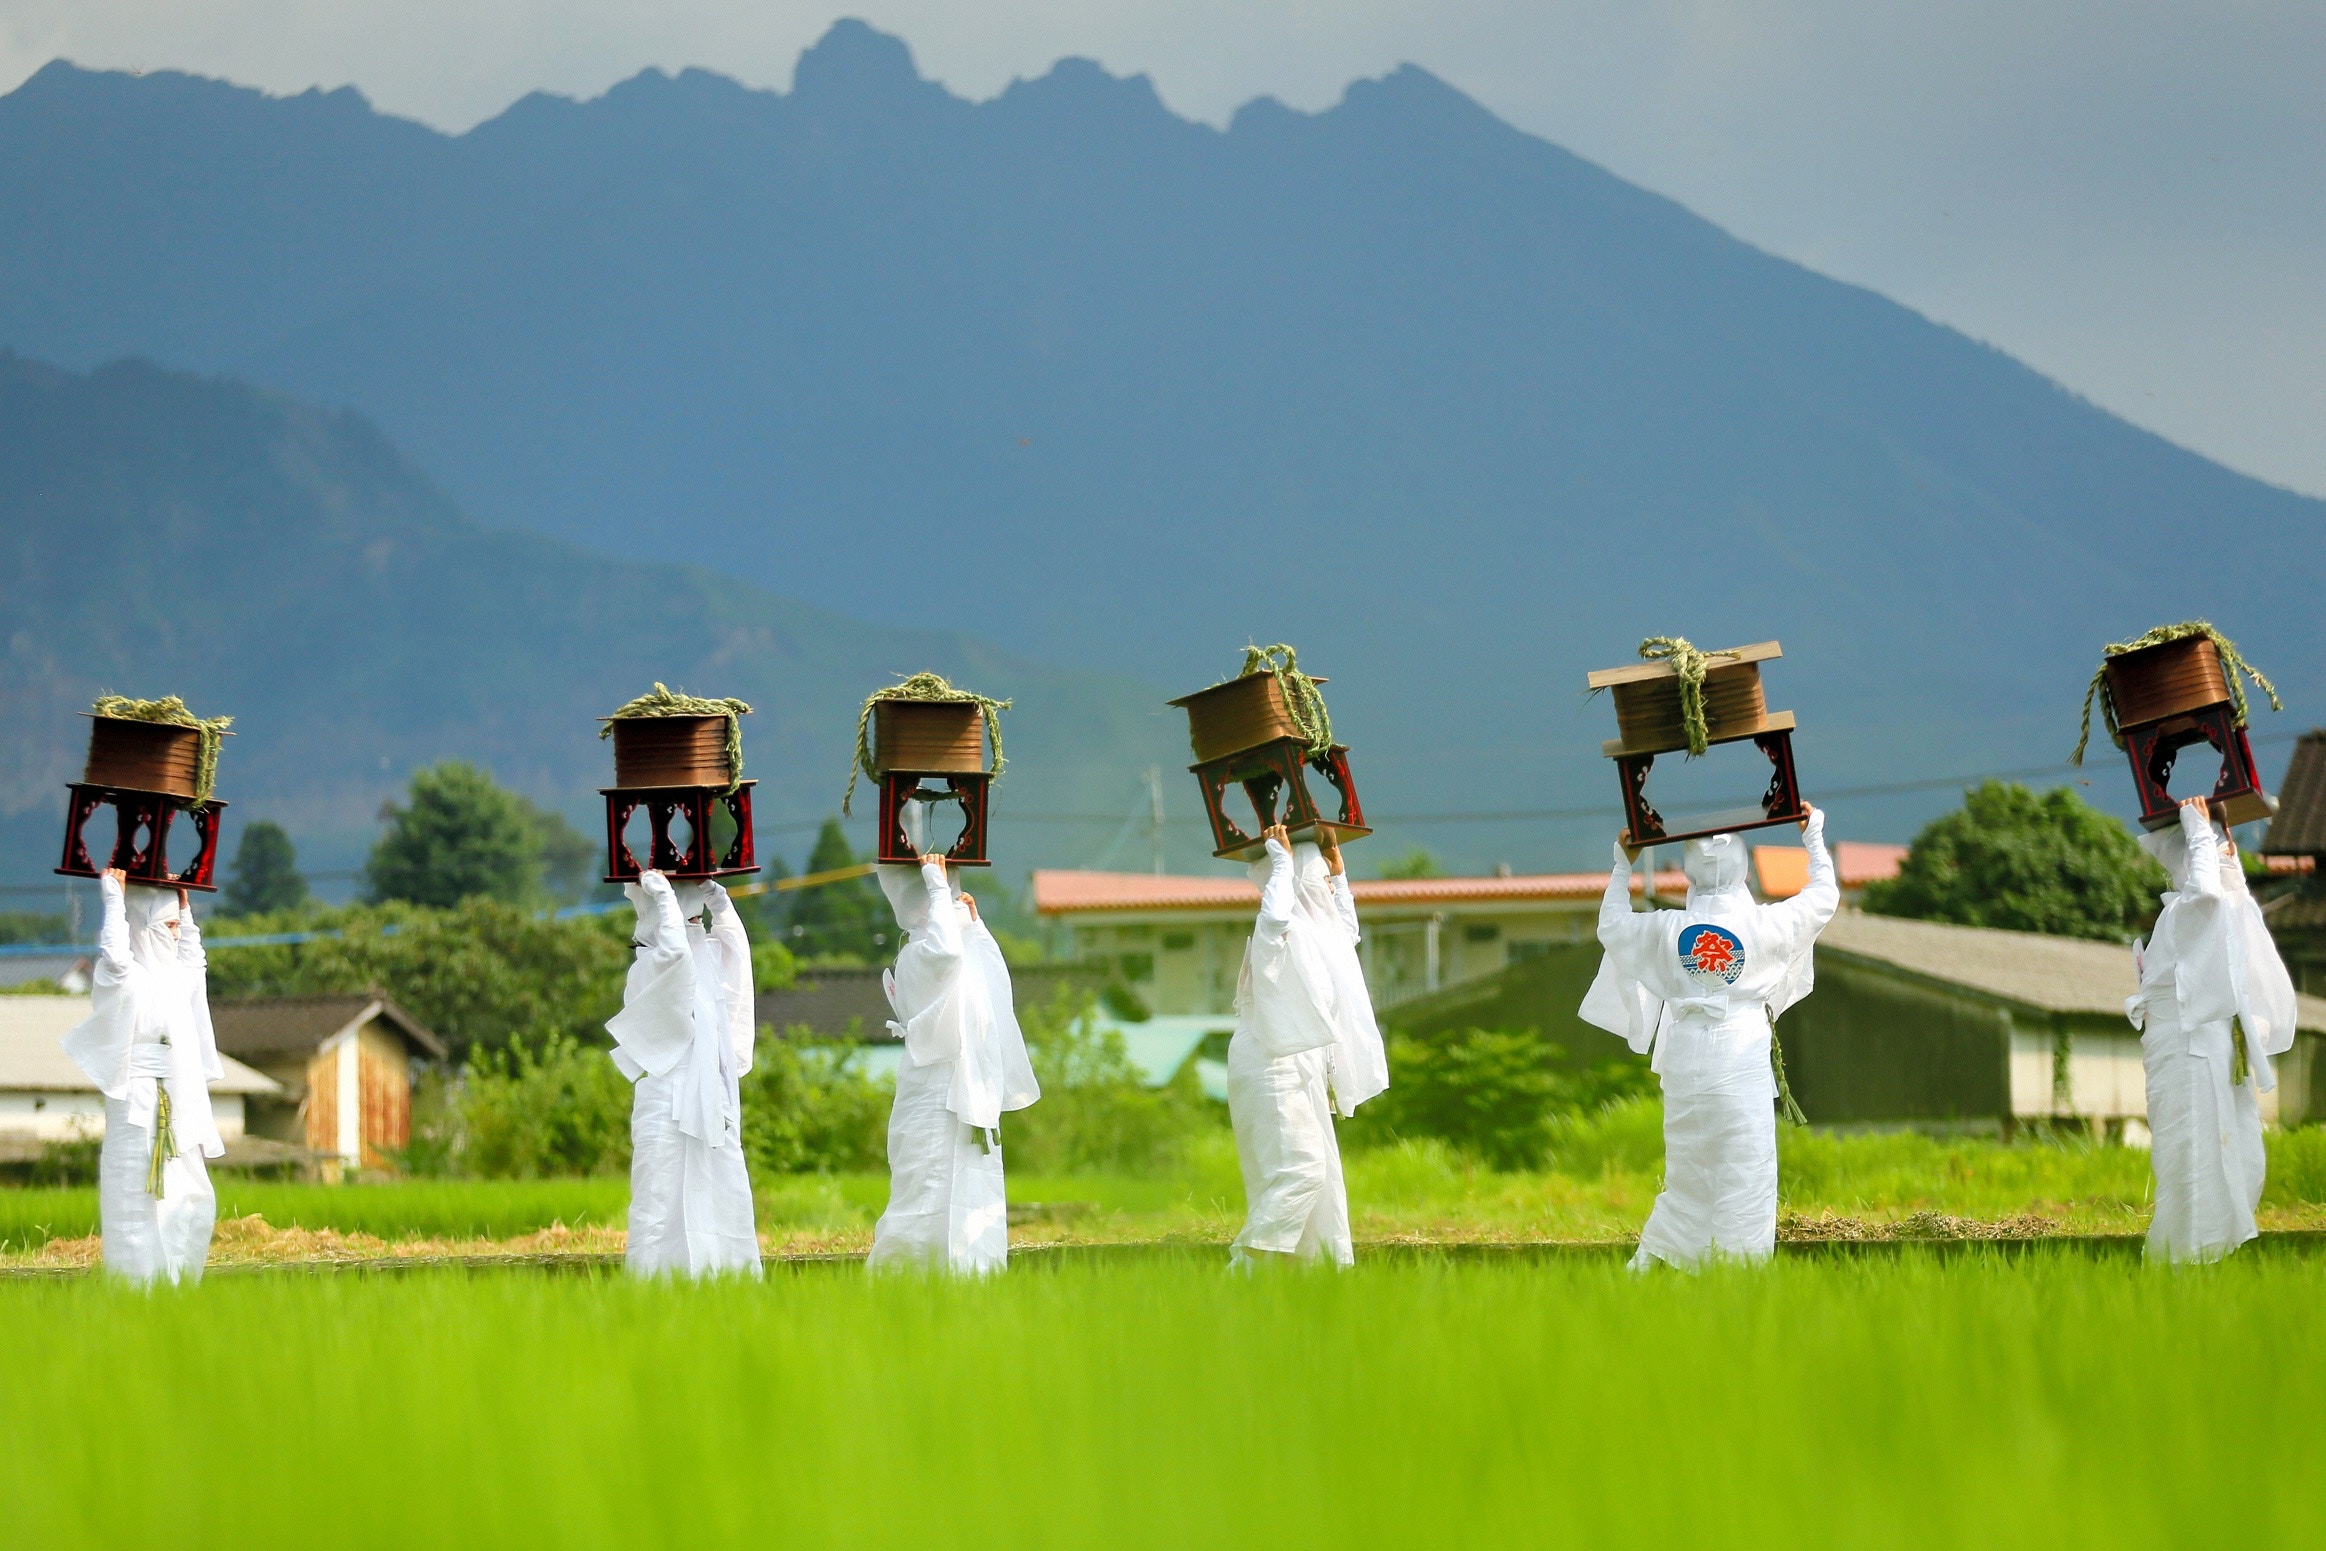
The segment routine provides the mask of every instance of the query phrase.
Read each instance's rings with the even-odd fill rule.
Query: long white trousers
[[[1773,1254],[1778,1182],[1772,1080],[1764,1044],[1756,1053],[1742,1047],[1724,1070],[1694,1072],[1684,1084],[1666,1083],[1664,1100],[1666,1153],[1664,1186],[1656,1199],[1631,1266],[1636,1271],[1655,1261],[1694,1270],[1716,1256],[1758,1261]]]
[[[186,1145],[164,1165],[163,1194],[158,1201],[146,1189],[153,1144],[152,1130],[130,1123],[128,1102],[108,1099],[99,1166],[102,1257],[106,1271],[140,1282],[198,1280],[203,1272],[216,1214],[216,1197],[201,1154]]]
[[[917,1267],[977,1275],[1006,1267],[1008,1238],[1004,1158],[997,1133],[966,1125],[945,1105],[955,1071],[951,1061],[920,1066],[907,1059],[900,1066],[888,1135],[892,1183],[890,1201],[877,1223],[868,1263],[870,1268]]]
[[[634,1086],[632,1196],[629,1212],[626,1261],[629,1272],[643,1277],[667,1274],[695,1277],[737,1273],[758,1277],[761,1267],[748,1168],[739,1144],[716,1148],[679,1130],[673,1104],[674,1090],[684,1070],[684,1064],[667,1074],[642,1076]]]
[[[2229,1022],[2209,1023],[2184,1040],[2171,1010],[2151,1008],[2143,1039],[2152,1163],[2156,1182],[2155,1210],[2146,1250],[2151,1257],[2176,1263],[2219,1259],[2258,1234],[2255,1217],[2266,1176],[2266,1152],[2254,1083],[2232,1084],[2233,1046]]]
[[[1353,1250],[1344,1177],[1334,1127],[1329,1089],[1330,1053],[1326,1047],[1271,1060],[1249,1036],[1239,1032],[1231,1041],[1227,1061],[1228,1100],[1247,1200],[1247,1221],[1233,1244],[1238,1262],[1247,1248],[1353,1265]]]

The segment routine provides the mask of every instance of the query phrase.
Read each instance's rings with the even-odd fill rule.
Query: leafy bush
[[[892,1084],[866,1076],[848,1060],[854,1047],[813,1040],[803,1027],[780,1039],[764,1029],[755,1051],[753,1068],[742,1081],[744,1147],[754,1174],[765,1175],[870,1171],[886,1168],[886,1127],[893,1097]]]
[[[1177,1167],[1191,1138],[1220,1126],[1223,1115],[1202,1094],[1191,1062],[1164,1088],[1148,1088],[1143,1074],[1130,1060],[1120,1032],[1097,1027],[1092,999],[1063,988],[1047,1005],[1022,1009],[1019,1014],[1042,1097],[1033,1107],[1005,1116],[1003,1134],[1011,1169],[1044,1174],[1079,1172],[1150,1175]]]
[[[1566,1069],[1564,1050],[1532,1028],[1514,1031],[1471,1028],[1451,1034],[1420,1037],[1394,1032],[1388,1043],[1390,1087],[1362,1108],[1349,1128],[1353,1142],[1376,1145],[1423,1138],[1437,1138],[1500,1171],[1538,1168],[1551,1149],[1554,1120],[1645,1089],[1650,1080],[1638,1062],[1609,1060],[1579,1074]]]
[[[2112,941],[2126,941],[2153,911],[2166,877],[2119,821],[2093,808],[2069,788],[2058,788],[2039,796],[2022,785],[1988,781],[1966,793],[1963,807],[1932,822],[1917,835],[1896,879],[1869,884],[1862,904],[1872,913]]]
[[[479,1051],[472,1056],[452,1101],[437,1112],[450,1134],[438,1129],[426,1142],[457,1173],[493,1178],[528,1178],[619,1173],[629,1168],[632,1089],[603,1048],[584,1045],[567,1035],[550,1035],[536,1049],[517,1039],[502,1051]]]

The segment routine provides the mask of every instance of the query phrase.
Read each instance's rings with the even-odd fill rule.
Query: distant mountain
[[[811,835],[781,828],[837,811],[861,696],[896,674],[930,667],[1023,706],[1004,720],[1014,767],[997,795],[997,846],[1012,870],[1086,854],[1086,832],[1014,824],[1015,813],[1129,811],[1143,767],[1175,752],[1154,691],[1119,678],[1051,671],[949,631],[870,627],[695,568],[607,559],[537,535],[479,530],[359,416],[315,410],[244,386],[123,362],[84,377],[0,354],[0,713],[10,733],[0,745],[0,870],[17,883],[40,877],[54,861],[66,781],[77,776],[88,737],[79,713],[99,691],[184,695],[198,712],[236,716],[219,783],[233,819],[271,817],[289,826],[309,866],[353,865],[375,831],[375,811],[417,764],[467,757],[597,832],[595,787],[610,783],[610,757],[593,720],[659,679],[701,693],[742,696],[757,708],[745,724],[747,773],[756,776],[765,847],[801,861]]]
[[[976,629],[1037,660],[1098,665],[1185,690],[1227,672],[1242,641],[1292,639],[1325,674],[1374,806],[1385,811],[1556,808],[1613,796],[1581,678],[1658,632],[1718,645],[1781,637],[1771,694],[1802,717],[1802,769],[1812,789],[2035,764],[2062,756],[2099,646],[2163,621],[2210,614],[2317,720],[2326,692],[2318,635],[2326,504],[2261,485],[2116,420],[2000,354],[1881,299],[1752,250],[1680,208],[1503,123],[1423,70],[1403,68],[1314,116],[1258,100],[1221,132],[1173,117],[1147,84],[1074,60],[976,105],[918,77],[903,43],[845,22],[802,58],[791,93],[753,91],[705,72],[645,73],[587,104],[537,95],[457,138],[377,114],[352,90],[282,99],[182,75],[93,74],[55,63],[0,102],[0,343],[84,367],[131,352],[360,409],[483,521],[732,574],[864,619]],[[1461,860],[1594,861],[1606,824],[1416,832]],[[1947,796],[1844,807],[1851,833],[1898,838]],[[2128,782],[2109,773],[2092,790],[2120,806]]]

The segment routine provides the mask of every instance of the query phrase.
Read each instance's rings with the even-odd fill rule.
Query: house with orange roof
[[[1186,876],[1045,869],[1032,874],[1033,903],[1039,917],[1068,931],[1073,958],[1125,980],[1159,1016],[1217,1016],[1232,1010],[1237,973],[1258,906],[1259,889],[1240,874]],[[1609,876],[1602,872],[1351,881],[1364,930],[1361,952],[1377,1006],[1387,1007],[1565,947],[1595,942],[1597,908]],[[1685,894],[1685,881],[1676,869],[1666,869],[1654,881],[1658,896],[1675,900]],[[1634,878],[1635,893],[1646,894],[1646,880]]]

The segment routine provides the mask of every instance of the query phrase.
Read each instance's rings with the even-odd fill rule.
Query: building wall
[[[28,1134],[47,1140],[68,1140],[77,1137],[101,1136],[105,1129],[105,1102],[101,1093],[93,1092],[40,1092],[0,1091],[0,1132]],[[213,1094],[211,1098],[214,1117],[221,1137],[230,1140],[244,1134],[244,1098],[240,1095]]]
[[[1441,988],[1486,976],[1562,945],[1595,942],[1596,900],[1532,907],[1454,907],[1437,912],[1403,909],[1360,910],[1367,980],[1378,1005],[1390,1005],[1430,989],[1434,952],[1436,985]],[[1161,911],[1146,917],[1077,921],[1072,928],[1073,951],[1080,962],[1120,975],[1160,1015],[1214,1015],[1229,1013],[1252,919],[1247,913],[1228,917]]]
[[[1790,1085],[1805,1114],[1816,1123],[2001,1120],[2012,1112],[2010,1030],[2000,1008],[1820,954],[1814,993],[1784,1014],[1777,1027]]]

